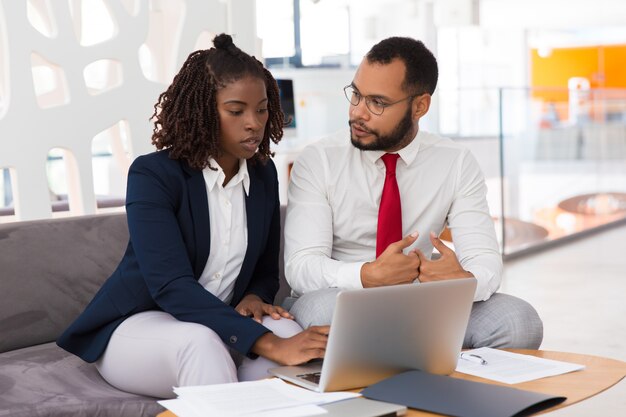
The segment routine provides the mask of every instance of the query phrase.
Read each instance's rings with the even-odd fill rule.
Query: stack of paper
[[[178,399],[158,401],[160,404],[171,411],[179,417],[209,417],[213,416],[228,417],[252,417],[311,416],[327,413],[319,405],[356,397],[361,394],[344,392],[324,393],[318,393],[288,384],[278,378],[255,381],[225,384],[182,387],[174,388],[174,392],[178,395]]]
[[[519,354],[491,348],[480,348],[469,351],[462,352],[455,371],[510,384],[514,384],[551,376],[563,374],[583,369],[586,366],[577,364],[541,358],[530,355]]]

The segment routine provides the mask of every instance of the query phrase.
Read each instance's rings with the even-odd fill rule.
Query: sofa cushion
[[[121,391],[111,386],[101,377],[93,364],[89,364],[57,347],[53,342],[0,354],[0,416],[23,417],[59,417],[63,416],[116,417],[153,417],[164,410],[157,403],[155,398],[136,395]]]
[[[0,224],[0,295],[0,352],[53,341],[81,312],[107,277],[111,274],[122,257],[128,241],[128,233],[125,213],[112,214]]]
[[[279,256],[279,289],[275,297],[274,302],[275,305],[282,305],[285,298],[290,296],[291,292],[289,285],[286,280],[284,272],[284,226],[285,224],[286,206],[281,204],[280,211],[281,231],[280,236],[281,236]]]

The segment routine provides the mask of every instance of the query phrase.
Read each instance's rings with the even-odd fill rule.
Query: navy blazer
[[[279,286],[278,273],[278,261],[280,240],[280,213],[277,174],[273,162],[248,164],[250,180],[249,195],[245,198],[248,234],[248,245],[230,306],[206,290],[198,281],[208,259],[210,248],[209,210],[206,187],[202,171],[190,167],[185,161],[169,159],[169,152],[165,150],[138,157],[129,168],[126,205],[130,240],[123,259],[83,312],[56,341],[59,346],[89,362],[94,362],[102,355],[115,328],[131,315],[148,310],[165,311],[181,321],[203,324],[215,331],[226,345],[246,355],[252,355],[250,349],[258,338],[270,330],[248,317],[241,316],[234,308],[246,294],[257,294],[265,303],[272,303]]]

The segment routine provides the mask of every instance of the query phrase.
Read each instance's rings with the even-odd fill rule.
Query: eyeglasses
[[[359,104],[362,98],[365,100],[366,107],[372,114],[377,115],[382,115],[385,109],[386,108],[406,100],[416,97],[416,95],[412,95],[391,103],[385,103],[380,97],[362,96],[352,85],[348,85],[344,87],[344,93],[347,99],[351,105],[356,106]]]

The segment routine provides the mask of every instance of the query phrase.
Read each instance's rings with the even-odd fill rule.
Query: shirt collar
[[[225,177],[224,171],[214,158],[209,158],[209,166],[203,169],[203,174],[209,193],[214,188],[216,184],[223,184]],[[232,187],[242,183],[246,195],[249,195],[250,179],[247,167],[247,159],[239,159],[239,169],[237,173],[229,182],[225,187]],[[211,169],[210,167],[216,168],[216,170]]]
[[[408,145],[396,152],[399,154],[401,160],[403,160],[406,165],[410,165],[415,159],[422,144],[421,142],[425,141],[427,134],[420,131],[418,131],[416,135],[413,139]],[[387,152],[381,151],[363,151],[365,157],[369,160],[374,164]]]

